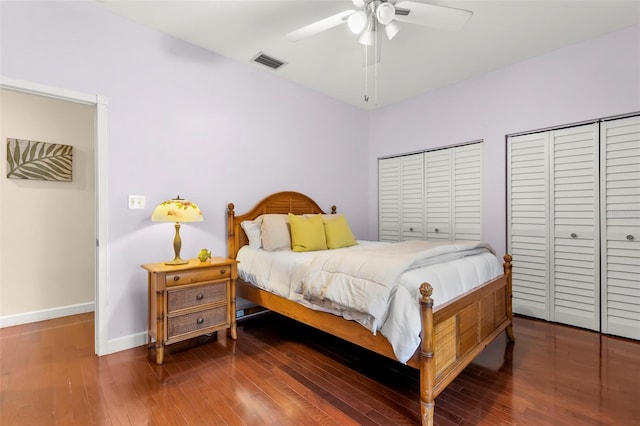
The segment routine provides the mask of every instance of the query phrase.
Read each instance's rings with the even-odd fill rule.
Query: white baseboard
[[[95,302],[90,302],[81,304],[71,305],[43,310],[4,316],[0,317],[0,328],[8,327],[23,324],[31,323],[61,317],[95,311]]]
[[[95,302],[66,306],[43,310],[4,316],[0,317],[0,328],[36,322],[72,315],[95,311]],[[147,331],[138,333],[114,339],[108,341],[107,346],[107,352],[103,355],[118,352],[147,344]]]
[[[147,344],[148,340],[147,339],[148,334],[146,330],[143,332],[134,334],[114,339],[108,340],[108,350],[107,354],[118,352]]]

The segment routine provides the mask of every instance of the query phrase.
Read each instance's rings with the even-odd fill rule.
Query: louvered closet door
[[[444,149],[425,153],[425,194],[426,198],[425,203],[426,207],[425,212],[425,216],[426,238],[430,240],[450,240],[451,206],[452,162],[452,149]]]
[[[453,181],[452,208],[453,225],[452,240],[481,240],[482,182],[482,144],[478,143],[458,147],[453,150]]]
[[[601,175],[602,257],[602,332],[636,339],[640,339],[640,117],[633,117],[601,123]]]
[[[507,202],[508,214],[508,252],[513,256],[513,273],[512,277],[513,295],[513,311],[520,314],[548,320],[549,316],[547,307],[549,272],[547,265],[547,241],[549,213],[548,208],[548,133],[517,136],[509,138],[507,147],[508,159],[507,164],[508,198]]]
[[[551,132],[552,159],[550,171],[550,182],[551,238],[550,242],[551,294],[551,320],[563,323],[596,330],[600,330],[599,227],[599,178],[598,123],[588,125],[569,128]]]
[[[379,168],[378,172],[379,190],[379,241],[400,241],[401,211],[400,185],[401,181],[400,174],[400,158],[389,158],[387,159],[380,159],[378,163]]]
[[[401,240],[422,239],[423,235],[424,199],[423,181],[424,171],[424,154],[421,153],[400,157],[401,173]]]

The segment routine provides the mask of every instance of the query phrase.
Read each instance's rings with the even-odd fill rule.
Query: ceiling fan
[[[461,29],[471,17],[473,12],[466,10],[406,0],[351,0],[357,10],[350,9],[317,21],[285,34],[285,38],[295,42],[346,23],[352,33],[360,35],[359,42],[366,46],[374,45],[379,26],[383,27],[386,35],[389,40],[395,37],[400,29],[397,22],[413,24],[439,29],[454,31]]]

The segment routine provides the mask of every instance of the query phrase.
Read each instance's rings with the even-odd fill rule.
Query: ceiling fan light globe
[[[385,26],[385,32],[388,39],[388,40],[392,40],[398,33],[400,29],[400,27],[395,22],[391,22]]]
[[[356,34],[360,34],[364,29],[367,23],[367,14],[363,11],[359,11],[349,16],[347,23],[349,28],[352,33]]]
[[[375,38],[375,32],[370,30],[367,30],[362,33],[359,39],[359,43],[360,43],[366,46],[371,46],[374,44]]]
[[[392,22],[395,16],[395,6],[388,2],[383,2],[377,7],[376,12],[376,16],[378,20],[381,24],[386,25]]]

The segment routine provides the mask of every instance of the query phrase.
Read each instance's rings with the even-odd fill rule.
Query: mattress
[[[361,241],[355,246],[326,251],[306,252],[299,253],[287,250],[270,252],[245,246],[238,251],[238,274],[241,279],[263,289],[313,309],[331,313],[359,323],[374,333],[380,332],[388,339],[398,360],[405,364],[420,345],[421,324],[419,302],[419,285],[426,281],[434,287],[432,297],[435,308],[504,273],[500,262],[489,246],[467,252],[458,258],[445,257],[445,261],[407,269],[389,283],[384,309],[378,309],[373,314],[363,309],[323,298],[304,296],[306,286],[312,286],[317,283],[309,283],[304,280],[319,279],[316,275],[308,275],[308,269],[329,252],[342,260],[356,257],[364,252],[379,248],[387,251],[394,243]],[[340,280],[339,287],[346,285]]]

